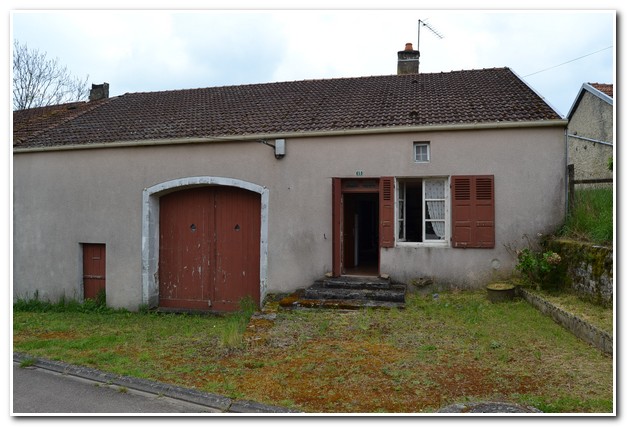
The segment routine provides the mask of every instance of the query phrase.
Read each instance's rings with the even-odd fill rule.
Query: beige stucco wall
[[[582,98],[571,118],[568,125],[568,134],[606,142],[613,143],[613,106],[584,90]],[[612,178],[612,172],[607,169],[608,160],[613,154],[613,147],[569,136],[568,140],[569,156],[569,164],[575,164],[575,179],[593,179]]]
[[[493,174],[495,178],[496,224],[496,247],[492,249],[459,249],[418,246],[384,249],[381,255],[381,271],[400,281],[408,281],[416,277],[433,277],[439,282],[461,287],[478,287],[494,276],[507,275],[514,264],[504,245],[520,246],[524,234],[549,233],[562,223],[564,213],[565,177],[564,129],[559,127],[441,132],[313,138],[287,138],[285,158],[277,161],[271,148],[255,142],[225,142],[163,146],[28,153],[15,153],[14,158],[14,298],[31,296],[36,290],[42,298],[81,297],[81,243],[105,243],[107,247],[107,303],[112,306],[136,309],[142,302],[142,196],[144,189],[167,181],[186,177],[207,176],[234,178],[268,188],[268,228],[267,287],[269,292],[284,292],[309,285],[332,268],[331,177],[353,177],[358,169],[366,176],[424,177],[463,174]],[[427,164],[415,164],[412,159],[413,141],[431,141],[432,161]]]

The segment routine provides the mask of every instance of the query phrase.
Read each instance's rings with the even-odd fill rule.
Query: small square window
[[[415,142],[414,145],[414,159],[416,163],[423,163],[430,162],[430,142]]]

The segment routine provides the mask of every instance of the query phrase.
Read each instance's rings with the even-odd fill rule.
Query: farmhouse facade
[[[86,298],[105,288],[107,305],[134,310],[142,306],[231,311],[246,294],[260,303],[267,294],[304,288],[323,275],[387,275],[401,283],[428,277],[443,285],[473,289],[511,273],[515,262],[505,246],[555,230],[564,220],[566,179],[565,121],[509,68],[300,81],[120,95],[56,107],[57,115],[25,110],[14,112],[14,249],[14,298]]]
[[[568,120],[568,164],[574,164],[575,180],[594,179],[608,179],[613,177],[612,170],[608,169],[608,161],[613,155],[614,140],[613,129],[613,84],[584,83],[580,89],[567,116]]]

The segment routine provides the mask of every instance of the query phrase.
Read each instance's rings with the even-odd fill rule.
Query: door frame
[[[381,178],[377,177],[356,177],[344,178],[334,177],[332,181],[332,273],[333,277],[338,277],[344,274],[344,268],[343,264],[344,254],[343,230],[344,222],[344,195],[359,193],[376,194],[380,196],[381,192]],[[376,181],[376,185],[371,187],[361,187],[349,188],[344,184],[350,181],[354,181],[363,183]],[[382,234],[380,230],[379,238],[377,260],[377,268],[378,274],[381,274],[381,264]],[[379,203],[378,221],[380,225],[382,221],[381,211],[383,207],[380,200]]]
[[[142,303],[150,308],[157,307],[159,300],[159,283],[158,276],[159,254],[159,198],[168,193],[193,187],[211,185],[236,187],[260,194],[261,198],[260,258],[260,301],[257,302],[261,305],[265,297],[267,289],[268,243],[268,211],[269,189],[259,185],[238,179],[210,176],[196,176],[171,180],[154,185],[143,190],[142,197]]]

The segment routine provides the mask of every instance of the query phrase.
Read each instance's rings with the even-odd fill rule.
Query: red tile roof
[[[592,83],[589,83],[591,86],[609,96],[613,98],[613,84]]]
[[[34,140],[40,135],[58,126],[67,121],[79,116],[85,112],[97,107],[102,101],[96,102],[76,102],[19,110],[13,112],[13,146],[20,146],[25,145],[26,141],[30,141]]]
[[[41,147],[132,141],[255,135],[280,135],[340,130],[344,131],[415,126],[559,120],[560,116],[508,68],[491,69],[412,75],[398,75],[299,81],[145,93],[131,93],[106,100],[88,111],[17,141],[20,148]],[[16,111],[14,122],[19,115]]]

